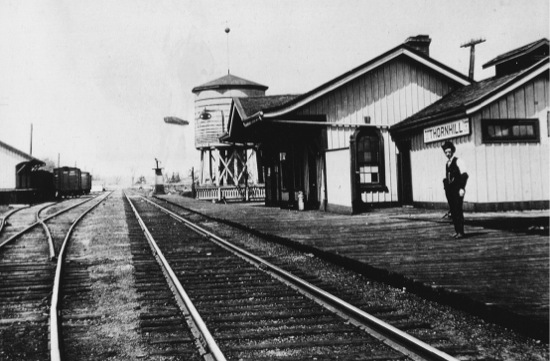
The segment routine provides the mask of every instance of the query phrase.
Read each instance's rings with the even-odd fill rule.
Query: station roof
[[[254,82],[241,78],[231,74],[228,74],[224,76],[211,81],[193,88],[191,92],[195,93],[206,90],[233,89],[254,89],[266,91],[269,87],[255,82]]]
[[[264,118],[272,118],[284,116],[315,100],[333,90],[340,87],[349,82],[398,57],[403,56],[410,58],[421,63],[461,85],[468,85],[473,82],[465,75],[437,61],[406,43],[403,43],[365,63],[307,92],[289,99],[285,102],[280,104],[262,108],[253,114],[248,113],[246,118],[241,119],[245,125],[255,122]]]
[[[265,96],[251,97],[233,98],[236,108],[243,120],[250,116],[260,111],[269,109],[276,108],[291,101],[300,95],[289,95],[279,95]]]
[[[544,72],[548,73],[549,65],[549,58],[547,57],[534,65],[526,69],[514,73],[488,79],[460,88],[448,94],[436,102],[402,121],[392,126],[389,130],[394,134],[409,131],[420,127],[424,127],[437,124],[443,121],[453,120],[465,117],[481,108],[481,107],[521,85],[526,81]]]

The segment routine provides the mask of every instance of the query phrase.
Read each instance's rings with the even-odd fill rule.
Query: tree
[[[172,175],[169,180],[169,183],[177,183],[181,182],[181,179],[179,173],[180,172],[176,173],[173,172]]]

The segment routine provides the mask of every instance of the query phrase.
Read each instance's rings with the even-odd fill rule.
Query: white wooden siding
[[[328,122],[334,123],[363,124],[365,117],[370,117],[371,124],[381,127],[384,140],[385,168],[385,177],[389,192],[379,192],[366,194],[369,202],[398,202],[396,155],[398,151],[386,128],[401,121],[436,101],[452,90],[453,83],[443,77],[439,74],[407,58],[397,58],[329,93],[301,109],[300,114],[326,114]],[[328,150],[349,147],[350,136],[355,132],[356,128],[349,126],[331,127],[327,129],[327,143]],[[327,178],[338,169],[332,169],[327,161]],[[329,202],[337,202],[329,198]]]
[[[451,139],[457,147],[456,155],[465,161],[470,176],[467,187],[465,201],[479,203],[524,202],[549,200],[549,145],[547,120],[549,108],[548,91],[548,78],[546,73],[481,109],[470,118],[472,130],[472,135]],[[411,164],[414,202],[446,202],[442,184],[446,159],[441,149],[442,142],[424,144],[422,130],[412,138]],[[481,120],[488,118],[535,118],[539,119],[540,143],[482,143]]]
[[[14,152],[0,145],[0,189],[14,189],[16,186],[16,165],[20,163],[29,160]]]
[[[443,180],[445,176],[445,165],[447,160],[441,148],[442,142],[431,143],[427,145],[423,145],[423,133],[422,136],[418,135],[413,138],[411,156],[413,199],[416,202],[441,203],[446,201],[443,185]],[[469,136],[452,139],[457,147],[456,155],[464,161],[468,170],[469,175],[472,176],[472,168],[474,165],[474,147],[472,143],[467,140]],[[465,201],[473,201],[472,195],[477,193],[475,184],[472,184],[471,177],[467,186]],[[418,147],[421,142],[422,147]]]
[[[548,174],[549,165],[547,115],[550,108],[548,98],[548,74],[540,76],[482,109],[472,117],[475,135],[474,141],[478,150],[475,155],[476,169],[477,201],[481,203],[486,202],[513,202],[549,200]],[[539,143],[505,143],[483,144],[481,136],[481,119],[487,118],[537,118],[539,122]]]

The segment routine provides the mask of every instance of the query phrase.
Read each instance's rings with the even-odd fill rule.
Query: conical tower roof
[[[253,89],[260,90],[264,91],[268,89],[268,86],[257,83],[235,76],[231,74],[227,74],[227,75],[198,86],[193,88],[191,92],[196,93],[206,90],[216,90],[239,89]]]

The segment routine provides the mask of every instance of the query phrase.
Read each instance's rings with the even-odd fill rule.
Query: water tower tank
[[[230,74],[191,89],[196,96],[195,101],[195,118],[196,122],[195,133],[195,145],[197,149],[216,147],[223,147],[228,145],[219,142],[219,137],[223,135],[227,130],[227,124],[232,98],[239,97],[264,96],[268,87]],[[202,112],[208,113],[208,117],[200,116]]]

